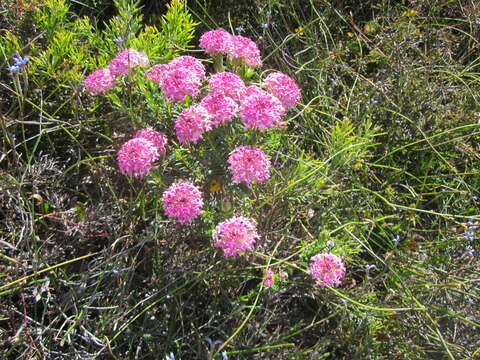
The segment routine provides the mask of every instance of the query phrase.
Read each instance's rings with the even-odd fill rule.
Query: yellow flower
[[[302,35],[304,35],[303,31],[303,27],[301,26],[298,27],[294,30],[297,34]]]

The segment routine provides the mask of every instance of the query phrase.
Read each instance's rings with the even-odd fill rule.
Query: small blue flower
[[[205,341],[211,345],[212,343],[212,339],[208,337],[207,337],[203,340]]]
[[[226,351],[222,351],[221,353],[222,357],[223,360],[228,360],[228,357]]]
[[[12,57],[15,63],[15,65],[22,66],[26,64],[30,59],[31,58],[25,57],[21,57],[20,55],[16,55]]]
[[[398,244],[396,243],[400,242],[401,238],[399,234],[397,234],[393,240],[392,240],[394,244]]]
[[[240,25],[235,28],[235,29],[237,32],[241,32],[244,31],[244,26]]]
[[[222,341],[218,340],[215,340],[214,343],[215,345],[219,345],[222,344]]]
[[[20,72],[21,68],[19,65],[13,64],[15,65],[9,66],[8,65],[7,70],[13,73],[17,73]]]
[[[119,37],[115,37],[113,40],[113,42],[114,42],[118,44],[124,43],[122,42],[124,41],[123,38]]]
[[[372,264],[368,264],[366,265],[365,266],[366,270],[369,271],[373,269],[376,269],[377,267],[376,265]]]
[[[480,19],[476,19],[478,20],[475,20],[475,24],[478,25],[480,25]]]
[[[268,22],[262,22],[260,25],[261,27],[265,29],[266,28],[269,26]]]

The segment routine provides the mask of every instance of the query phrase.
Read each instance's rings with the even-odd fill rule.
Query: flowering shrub
[[[250,184],[255,181],[260,183],[267,179],[270,175],[269,171],[270,167],[270,161],[262,150],[253,146],[238,146],[228,158],[228,162],[230,165],[229,169],[232,174],[232,180],[238,182],[243,182]]]
[[[256,227],[252,220],[245,217],[240,216],[238,217],[233,217],[222,222],[216,227],[213,236],[215,241],[214,246],[221,248],[223,250],[225,257],[234,256],[243,251],[250,250],[254,245],[259,236],[256,231]]]
[[[171,185],[163,194],[163,204],[164,210],[167,215],[176,219],[180,223],[189,223],[200,214],[203,206],[203,202],[201,193],[198,187],[186,180],[182,180]]]
[[[345,273],[345,268],[341,259],[337,256],[332,254],[322,253],[314,256],[310,265],[309,272],[312,277],[316,282],[317,285],[323,288],[327,285],[333,286],[340,285],[341,279]]]

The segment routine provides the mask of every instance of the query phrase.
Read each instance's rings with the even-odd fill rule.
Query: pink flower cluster
[[[150,127],[145,129],[137,131],[136,135],[135,133],[135,138],[143,138],[149,140],[156,147],[159,154],[161,155],[165,155],[166,153],[166,149],[165,147],[167,143],[167,139],[164,133],[157,131]]]
[[[203,132],[210,130],[212,125],[211,115],[209,113],[202,105],[193,105],[184,109],[178,117],[174,125],[177,137],[180,143],[184,144],[190,141],[195,144],[203,137]]]
[[[280,100],[282,104],[287,110],[293,107],[300,101],[301,95],[300,90],[294,80],[287,75],[279,72],[275,72],[268,75],[263,82],[267,89],[275,96]]]
[[[118,160],[120,169],[124,174],[132,175],[137,178],[140,178],[146,175],[153,167],[152,163],[158,159],[159,157],[158,151],[151,141],[144,138],[134,138],[124,143],[118,154]]]
[[[115,77],[113,76],[108,68],[104,69],[99,69],[95,71],[85,78],[84,83],[85,88],[94,94],[104,93],[114,86],[116,81]]]
[[[137,66],[147,67],[149,62],[147,55],[134,49],[127,49],[119,52],[113,60],[109,63],[108,68],[112,74],[116,76],[121,75],[127,75],[129,70]]]
[[[134,138],[124,143],[118,153],[118,159],[120,170],[124,173],[139,178],[144,176],[152,169],[154,161],[158,160],[160,155],[165,155],[166,151],[165,146],[167,141],[166,137],[163,133],[156,131],[151,128],[147,128],[137,132]]]
[[[265,274],[263,281],[264,286],[266,287],[270,287],[273,285],[274,279],[274,273],[272,269],[271,268],[267,268]]]
[[[220,93],[210,93],[204,97],[199,104],[205,108],[211,116],[212,122],[215,127],[219,126],[221,124],[231,121],[236,114],[237,114],[239,109],[237,103],[231,98]]]
[[[85,78],[84,83],[85,88],[94,94],[105,93],[116,84],[116,76],[128,74],[129,69],[138,66],[148,66],[148,58],[145,53],[132,49],[127,49],[119,52],[106,68],[97,70]]]
[[[242,98],[245,90],[245,85],[243,81],[239,75],[229,72],[219,72],[211,75],[208,81],[209,87],[212,92],[216,92],[230,97],[239,102]]]
[[[204,33],[200,38],[199,46],[203,49],[208,53],[213,54],[219,53],[220,54],[227,54],[231,47],[231,35],[226,31],[222,29],[215,29],[217,30],[212,30]]]
[[[262,150],[253,146],[239,146],[229,156],[228,160],[230,172],[232,173],[232,180],[236,182],[244,182],[249,185],[255,181],[260,183],[269,178],[270,174],[270,161]]]
[[[211,54],[226,54],[234,61],[241,61],[250,66],[261,66],[262,62],[259,49],[255,42],[248,38],[238,35],[235,36],[222,29],[217,29],[204,33],[201,37],[199,46],[207,52]]]
[[[309,272],[313,279],[316,280],[316,284],[322,288],[328,285],[332,286],[341,285],[341,279],[345,274],[345,268],[342,261],[338,256],[331,254],[325,253],[321,253],[323,254],[318,254],[311,258],[312,262],[309,268]]]
[[[269,128],[273,128],[277,125],[281,126],[281,120],[285,110],[281,102],[274,96],[260,89],[261,90],[255,90],[253,94],[245,97],[240,107],[240,115],[246,128],[251,128],[263,130]]]
[[[182,180],[169,186],[163,195],[163,204],[164,210],[167,215],[176,219],[181,224],[189,223],[200,214],[203,206],[202,194],[199,188],[187,180]]]
[[[243,251],[250,250],[254,245],[259,236],[256,230],[256,226],[252,220],[242,216],[238,216],[225,220],[216,226],[213,235],[215,241],[214,246],[223,249],[225,257],[234,256]]]
[[[197,59],[190,56],[180,56],[170,61],[168,64],[158,64],[153,66],[149,69],[145,73],[148,78],[157,83],[164,92],[166,97],[169,102],[183,102],[185,95],[194,98],[198,95],[202,80],[205,76],[205,66]]]

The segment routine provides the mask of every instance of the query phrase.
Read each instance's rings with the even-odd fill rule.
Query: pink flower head
[[[108,67],[111,73],[116,76],[119,75],[124,75],[128,74],[129,69],[139,66],[145,67],[148,66],[148,58],[145,53],[138,51],[134,49],[127,49],[119,52],[113,60],[109,63]]]
[[[245,85],[243,81],[239,75],[229,72],[219,72],[212,75],[208,81],[209,86],[212,92],[222,93],[223,95],[232,97],[235,101],[239,102],[241,99],[245,90]]]
[[[207,110],[203,106],[197,105],[193,105],[183,110],[178,117],[175,123],[175,128],[177,137],[180,143],[184,144],[189,141],[196,143],[202,138],[203,132],[211,129],[212,122],[211,117]]]
[[[122,147],[118,153],[118,160],[120,169],[123,173],[131,175],[137,178],[140,178],[146,175],[153,167],[152,163],[159,158],[158,150],[157,149],[152,142],[144,138],[133,138],[122,145]]]
[[[301,97],[300,89],[299,88],[293,79],[289,77],[289,76],[279,72],[275,72],[268,75],[264,81],[264,83],[268,90],[282,102],[282,104],[287,110],[295,106],[299,101]]]
[[[239,146],[229,156],[228,160],[230,172],[232,173],[232,180],[236,182],[244,182],[250,185],[254,180],[260,183],[269,178],[270,174],[270,161],[262,150],[253,146]]]
[[[169,65],[171,70],[181,68],[188,70],[200,79],[204,79],[206,70],[204,65],[200,61],[194,57],[190,56],[179,56],[170,61]]]
[[[262,62],[259,49],[255,42],[248,38],[238,35],[231,37],[232,45],[228,53],[232,59],[239,59],[249,66],[261,66]]]
[[[84,83],[85,88],[94,94],[102,93],[106,92],[115,85],[116,80],[107,67],[104,69],[99,69],[95,71],[85,78]]]
[[[200,41],[199,46],[203,49],[208,53],[212,54],[219,53],[227,53],[232,45],[231,39],[232,35],[226,31],[222,29],[217,29],[206,32],[200,37]]]
[[[201,81],[191,70],[179,67],[171,70],[165,73],[163,79],[159,84],[160,88],[164,90],[166,98],[170,102],[182,102],[187,95],[194,99],[198,94]]]
[[[323,288],[327,285],[333,286],[341,284],[341,279],[345,273],[345,268],[343,264],[341,259],[337,256],[332,254],[322,253],[323,254],[318,254],[311,258],[312,262],[310,265],[309,272],[313,279],[316,280],[316,285],[317,285]]]
[[[263,281],[264,286],[266,287],[270,287],[273,285],[274,279],[274,273],[272,269],[271,268],[267,268],[266,271]]]
[[[240,107],[240,115],[246,128],[257,128],[261,130],[268,128],[273,128],[276,124],[281,125],[281,119],[285,111],[284,107],[276,97],[264,91],[257,91],[257,92],[245,98]]]
[[[248,87],[247,85],[243,93],[243,98],[241,99],[246,99],[248,96],[253,95],[260,95],[265,93],[265,90],[255,85],[249,85]]]
[[[203,206],[202,194],[199,188],[187,180],[182,180],[169,186],[165,191],[163,195],[163,205],[165,213],[170,217],[174,218],[179,222],[184,224],[189,223],[200,214]]]
[[[159,154],[161,155],[165,155],[166,151],[165,146],[167,142],[167,139],[164,133],[157,131],[150,127],[145,129],[137,131],[135,135],[135,138],[143,138],[148,140],[156,147]]]
[[[215,241],[214,246],[223,249],[225,257],[234,256],[243,251],[250,250],[254,245],[259,236],[256,231],[256,226],[253,221],[245,217],[240,216],[238,217],[233,217],[218,224],[214,231],[213,236]]]
[[[238,112],[239,107],[233,99],[224,95],[220,93],[210,93],[204,97],[199,104],[205,108],[209,113],[212,117],[213,126],[217,126],[232,120],[232,119]]]
[[[148,69],[145,73],[146,76],[158,84],[162,81],[165,75],[165,74],[170,68],[168,64],[156,64]]]

